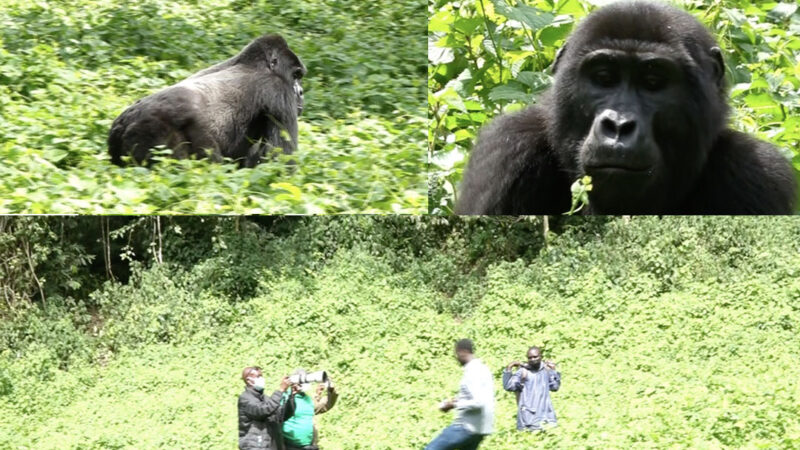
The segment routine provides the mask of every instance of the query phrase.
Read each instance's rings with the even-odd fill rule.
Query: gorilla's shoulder
[[[542,106],[538,105],[533,105],[519,111],[502,115],[492,120],[486,128],[481,132],[482,136],[500,132],[504,135],[511,134],[536,134],[538,136],[546,130],[549,119],[546,109]]]
[[[717,201],[717,205],[710,205],[698,212],[716,214],[793,214],[797,200],[797,186],[793,169],[789,160],[781,154],[777,147],[769,143],[738,131],[727,129],[720,134],[709,156],[705,175],[698,189],[704,191],[703,197],[711,197]]]

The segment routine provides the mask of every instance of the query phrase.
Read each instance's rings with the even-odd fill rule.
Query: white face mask
[[[265,385],[265,381],[263,377],[259,377],[254,379],[253,387],[257,390],[261,391],[264,389]]]

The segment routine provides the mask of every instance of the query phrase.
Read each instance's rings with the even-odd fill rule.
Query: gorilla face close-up
[[[711,34],[690,14],[662,3],[640,1],[615,3],[590,14],[577,28],[559,52],[553,66],[556,81],[535,106],[514,114],[500,117],[482,132],[469,160],[456,212],[460,214],[562,214],[570,208],[570,184],[582,175],[591,175],[593,188],[589,193],[589,214],[739,214],[756,213],[787,214],[794,211],[796,195],[795,175],[788,161],[772,145],[726,128],[728,112],[724,65],[721,50]]]
[[[150,149],[161,144],[171,148],[175,158],[206,157],[210,149],[213,161],[226,157],[238,160],[241,166],[254,167],[274,148],[285,154],[291,154],[297,147],[297,118],[304,106],[301,82],[306,73],[306,68],[280,35],[269,34],[254,40],[237,55],[221,63],[203,70],[172,86],[138,101],[124,111],[113,123],[108,140],[110,154],[114,163],[123,165],[122,156],[131,155],[136,162],[150,164],[151,158]]]

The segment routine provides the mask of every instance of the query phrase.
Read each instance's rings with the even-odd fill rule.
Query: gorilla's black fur
[[[254,167],[274,147],[286,154],[291,154],[297,145],[297,118],[303,107],[303,94],[300,82],[307,70],[280,35],[269,34],[258,38],[245,47],[238,55],[197,73],[178,83],[138,101],[124,111],[113,123],[108,140],[109,152],[114,163],[122,165],[122,156],[131,154],[138,163],[149,163],[151,147],[163,145],[172,149],[174,158],[183,158],[188,156],[205,157],[210,150],[213,161],[226,157],[239,160],[241,166]]]
[[[462,183],[456,213],[461,214],[562,214],[570,208],[570,184],[584,174],[592,175],[593,188],[589,195],[589,214],[788,214],[794,212],[797,194],[794,170],[773,145],[727,128],[727,97],[722,54],[711,34],[691,15],[665,4],[641,1],[613,3],[589,15],[569,38],[554,62],[555,82],[535,106],[497,119],[482,132],[472,154]]]

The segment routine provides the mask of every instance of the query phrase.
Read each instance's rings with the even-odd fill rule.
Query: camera
[[[320,383],[328,382],[328,376],[326,371],[317,371],[315,372],[303,372],[294,374],[289,377],[289,381],[293,384]]]

